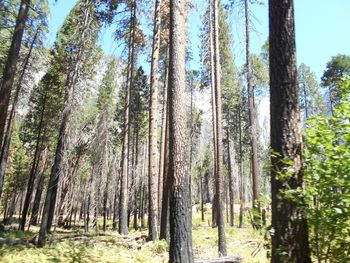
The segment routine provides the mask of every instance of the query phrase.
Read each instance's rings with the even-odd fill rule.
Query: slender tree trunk
[[[239,221],[239,228],[242,228],[243,226],[243,215],[244,211],[245,195],[245,190],[244,192],[245,186],[244,182],[243,165],[243,160],[242,141],[242,129],[241,125],[242,121],[241,114],[241,101],[238,106],[238,119],[239,119],[238,123],[239,143],[239,168],[240,188],[240,202]]]
[[[190,146],[189,161],[189,188],[190,204],[192,208],[192,170],[193,152],[193,87],[193,81],[192,79],[190,85],[189,83],[190,95],[190,132],[189,136],[190,142],[189,148]]]
[[[2,77],[2,81],[0,91],[0,148],[2,148],[3,143],[3,139],[6,125],[6,121],[10,98],[17,67],[17,63],[22,42],[23,35],[28,14],[29,9],[31,2],[30,0],[21,0],[21,1],[14,31],[11,42],[11,44],[7,58],[4,70]],[[3,191],[0,189],[0,193]]]
[[[19,195],[19,201],[20,199],[19,204],[19,212],[18,210],[19,218],[19,222],[21,219],[21,213],[23,205],[23,194],[22,191]],[[13,212],[15,212],[16,208],[16,207],[15,205]]]
[[[134,194],[134,215],[133,213],[134,219],[133,226],[135,230],[138,230],[137,212],[138,206],[137,202],[138,186],[137,179],[135,176],[134,181],[135,179]],[[137,169],[138,165],[139,147],[139,128],[138,128],[135,133],[136,142],[135,143],[135,160],[134,169]]]
[[[107,173],[106,183],[104,191],[103,202],[103,231],[105,232],[107,229],[107,217],[108,209],[107,205],[108,201],[108,188],[110,181],[110,177],[111,175],[109,170]],[[107,152],[105,158],[108,158]]]
[[[171,184],[169,201],[170,211],[170,241],[169,262],[172,263],[178,262],[187,263],[193,262],[191,223],[191,212],[189,192],[189,179],[185,167],[185,152],[186,130],[185,97],[186,76],[185,71],[186,44],[187,40],[187,6],[188,4],[186,0],[170,0],[170,41],[169,82],[168,86],[169,98],[169,175]]]
[[[256,115],[254,101],[254,88],[253,84],[251,64],[250,53],[250,26],[248,0],[245,0],[244,4],[245,10],[245,19],[246,41],[246,55],[247,75],[248,97],[249,124],[250,128],[250,135],[251,157],[251,167],[252,179],[253,209],[259,210],[259,204],[257,203],[259,196],[258,168],[257,144],[256,121]],[[256,216],[256,211],[252,213]],[[255,216],[254,219],[258,219]]]
[[[307,263],[311,262],[308,238],[308,231],[307,222],[304,209],[304,198],[299,196],[299,189],[303,189],[303,169],[302,150],[303,148],[300,128],[300,113],[298,97],[294,19],[294,5],[293,0],[269,0],[269,24],[270,36],[269,40],[270,56],[270,95],[271,133],[271,147],[273,154],[271,157],[271,186],[272,208],[272,226],[274,230],[272,237],[272,263],[283,262],[300,262]],[[285,198],[284,195],[289,190],[294,190],[298,192],[298,196],[291,198]],[[288,171],[288,176],[280,176],[284,171]]]
[[[228,157],[227,161],[228,167],[229,190],[228,188],[229,196],[229,206],[230,210],[229,217],[229,222],[230,226],[234,226],[234,180],[233,176],[234,177],[232,169],[231,151],[230,142],[229,129],[227,129],[227,139]]]
[[[211,89],[212,111],[213,133],[213,178],[216,178],[217,174],[217,151],[216,146],[217,140],[216,129],[215,125],[217,122],[216,110],[215,89],[215,73],[214,50],[214,42],[213,23],[212,19],[213,13],[212,9],[213,5],[213,0],[209,0],[209,13],[210,35],[210,71]],[[213,186],[214,191],[212,205],[212,226],[215,227],[217,226],[217,197],[215,185]]]
[[[117,220],[118,216],[119,206],[120,205],[118,201],[118,194],[120,189],[119,188],[119,183],[121,180],[121,160],[117,163],[119,163],[119,168],[117,174],[118,176],[116,180],[115,191],[113,205],[113,212],[112,225],[112,229],[115,230],[117,229]]]
[[[6,225],[7,223],[7,218],[8,202],[8,198],[6,195],[3,201],[4,202],[3,215],[3,224]]]
[[[142,182],[141,184],[142,198],[141,205],[140,218],[141,224],[141,228],[144,229],[146,228],[145,216],[144,215],[145,213],[145,209],[147,201],[146,190],[147,186]],[[142,178],[146,179],[146,169],[148,168],[146,164],[147,162],[147,158],[148,148],[146,143],[144,146],[144,148],[143,165],[142,174]]]
[[[203,178],[201,174],[200,181],[200,192],[201,208],[201,219],[204,223],[205,218],[204,217],[204,201],[203,186]]]
[[[158,234],[157,227],[158,219],[157,180],[158,176],[157,147],[157,127],[158,105],[158,66],[159,58],[160,36],[160,31],[161,17],[160,12],[161,4],[161,0],[156,0],[155,3],[154,24],[153,35],[152,56],[151,65],[150,94],[149,107],[149,166],[148,170],[149,180],[149,211],[148,216],[149,232],[148,234],[150,239],[154,241],[158,238]]]
[[[135,199],[135,193],[137,192],[136,188],[137,186],[135,174],[135,166],[136,168],[135,161],[135,150],[136,134],[138,129],[137,125],[138,124],[134,122],[132,131],[133,135],[130,137],[132,137],[131,154],[131,185],[129,188],[129,195],[132,199],[129,199],[128,211],[128,227],[130,227],[130,219],[132,212],[136,209],[135,206],[135,202],[134,197]],[[134,119],[136,120],[138,119],[138,115],[136,111]]]
[[[220,62],[219,41],[219,20],[218,0],[214,0],[214,18],[213,22],[214,26],[214,55],[215,77],[215,90],[216,112],[216,145],[215,145],[217,153],[217,168],[216,166],[217,172],[215,179],[216,190],[217,198],[217,214],[218,234],[218,238],[219,256],[227,256],[226,248],[223,210],[224,212],[223,199],[223,185],[224,181],[223,174],[223,144],[222,140],[223,135],[222,126],[221,86]]]
[[[123,142],[122,151],[122,165],[121,181],[119,209],[119,226],[118,230],[119,234],[126,235],[128,234],[128,181],[129,151],[130,124],[130,112],[131,90],[133,78],[134,56],[134,44],[135,30],[136,22],[135,24],[136,14],[136,1],[133,1],[131,9],[131,23],[129,45],[129,62],[127,72],[126,96],[126,100],[124,114]]]
[[[165,127],[164,152],[163,175],[162,173],[163,179],[163,186],[162,190],[163,194],[162,201],[161,220],[160,229],[160,234],[159,238],[161,239],[168,240],[169,238],[169,191],[171,182],[170,181],[168,169],[169,165],[169,100],[167,100],[167,104],[165,105],[166,115],[165,124],[164,122]],[[163,92],[166,92],[168,98],[168,89],[167,89]]]
[[[164,75],[164,79],[163,100],[162,123],[160,149],[159,169],[159,172],[158,177],[159,175],[158,184],[158,213],[159,224],[160,226],[161,222],[163,195],[163,185],[167,182],[165,181],[164,180],[164,174],[165,152],[166,145],[167,121],[167,113],[168,109],[167,104],[168,99],[167,96],[168,95],[167,91],[168,69],[168,65],[166,61],[166,63]]]

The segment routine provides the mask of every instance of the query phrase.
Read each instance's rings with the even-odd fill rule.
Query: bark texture
[[[158,238],[158,233],[157,229],[158,221],[158,197],[157,193],[158,187],[157,185],[158,181],[158,173],[157,146],[157,127],[158,105],[158,65],[159,59],[160,37],[160,31],[161,17],[160,12],[161,4],[161,0],[156,0],[155,3],[154,24],[153,35],[152,56],[151,65],[150,96],[149,113],[149,168],[148,174],[149,176],[149,213],[148,219],[149,231],[149,238],[154,241]]]
[[[159,170],[158,189],[158,209],[159,225],[161,225],[162,210],[163,196],[163,185],[166,184],[166,177],[164,177],[164,171],[165,171],[164,167],[166,155],[167,134],[168,130],[167,128],[168,126],[167,121],[168,123],[168,103],[167,92],[168,70],[168,66],[166,63],[165,70],[165,77],[163,93],[163,99],[162,122],[161,136],[160,149]]]
[[[274,230],[272,237],[272,263],[291,262],[306,263],[311,262],[308,237],[307,221],[302,208],[304,200],[297,196],[287,199],[285,195],[287,191],[302,189],[303,185],[302,142],[300,122],[300,114],[298,97],[294,18],[294,7],[293,0],[269,0],[269,7],[270,37],[269,41],[270,55],[270,95],[271,101],[270,105],[271,119],[271,146],[273,153],[271,160],[272,164],[271,173],[272,209],[272,226]],[[283,175],[285,170],[292,171],[287,175]]]
[[[173,263],[177,262],[188,263],[193,263],[192,239],[191,220],[191,212],[189,192],[189,178],[185,168],[186,121],[185,104],[185,90],[186,82],[185,65],[187,34],[187,8],[188,2],[185,0],[170,0],[170,48],[168,97],[169,101],[169,175],[171,182],[169,204],[170,208],[170,241],[169,262]]]

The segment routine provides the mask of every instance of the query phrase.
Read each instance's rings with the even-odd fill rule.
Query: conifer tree
[[[62,59],[67,62],[66,67],[67,72],[64,83],[65,93],[64,103],[55,155],[54,163],[52,167],[47,194],[45,201],[39,235],[38,242],[39,247],[45,245],[47,232],[50,231],[53,219],[56,203],[57,191],[61,170],[62,160],[64,152],[67,146],[67,140],[68,124],[71,116],[74,97],[75,86],[79,80],[79,76],[84,68],[89,64],[88,60],[93,53],[97,41],[99,26],[95,14],[94,4],[89,0],[80,0],[67,18],[61,30],[62,35],[58,35],[58,52],[62,52]]]

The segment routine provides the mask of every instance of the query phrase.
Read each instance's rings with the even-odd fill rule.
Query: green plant
[[[315,257],[321,262],[325,261],[330,262],[350,262],[350,161],[350,101],[349,97],[350,93],[350,78],[341,82],[340,89],[342,93],[342,98],[339,104],[335,109],[332,116],[328,117],[321,116],[315,117],[307,122],[306,136],[305,165],[305,180],[307,187],[307,196],[309,204],[308,215],[310,230],[310,240]]]

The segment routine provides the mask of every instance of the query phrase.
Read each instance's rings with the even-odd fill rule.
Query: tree
[[[161,0],[156,0],[155,3],[154,22],[153,37],[152,51],[151,68],[150,87],[149,114],[149,169],[148,173],[149,177],[149,216],[148,220],[149,228],[149,238],[154,241],[158,238],[157,228],[158,218],[158,210],[157,189],[158,191],[157,182],[158,177],[157,150],[157,123],[158,107],[157,103],[158,99],[158,65],[159,59],[160,37],[160,32],[161,16],[160,12],[161,4]]]
[[[269,0],[269,13],[270,87],[271,140],[271,185],[272,207],[272,262],[311,262],[308,235],[307,221],[303,209],[305,201],[303,195],[303,178],[302,139],[300,131],[300,117],[298,97],[296,57],[294,17],[294,5],[293,0]]]
[[[215,186],[217,201],[216,203],[217,207],[217,214],[218,236],[218,250],[220,256],[226,256],[227,252],[226,251],[225,232],[224,227],[224,217],[223,213],[224,209],[223,202],[223,140],[222,117],[222,108],[221,85],[220,62],[219,33],[219,7],[218,0],[214,0],[213,11],[213,43],[214,61],[215,103],[216,122],[214,127],[216,131],[216,138],[214,146],[217,154],[216,158],[216,165]]]
[[[246,50],[247,84],[248,98],[249,120],[250,133],[251,139],[250,137],[251,153],[251,165],[252,183],[252,187],[253,209],[257,210],[259,206],[257,202],[259,193],[259,184],[258,179],[259,181],[258,170],[258,156],[257,133],[257,128],[255,107],[254,100],[254,87],[252,71],[251,63],[250,46],[250,20],[249,11],[248,0],[244,0],[245,17],[245,21],[246,43]]]
[[[170,0],[170,20],[169,79],[168,89],[169,95],[169,167],[168,175],[171,183],[169,203],[170,211],[170,239],[169,262],[193,262],[192,240],[191,227],[191,212],[189,193],[189,180],[188,175],[185,170],[185,146],[186,126],[184,106],[185,98],[185,87],[186,83],[185,72],[186,43],[187,33],[186,29],[187,11],[187,0],[180,1]]]
[[[107,225],[107,205],[109,194],[108,188],[111,181],[111,169],[110,165],[112,140],[110,135],[111,131],[112,116],[113,106],[113,101],[115,94],[117,84],[116,81],[116,71],[117,64],[116,59],[112,58],[108,65],[107,70],[102,81],[102,84],[99,88],[99,92],[97,101],[98,115],[98,121],[96,129],[96,134],[95,138],[96,142],[96,146],[93,150],[97,159],[99,176],[98,181],[104,182],[103,201],[103,230],[106,231]]]
[[[308,66],[303,63],[298,67],[298,77],[299,93],[301,108],[304,112],[306,121],[311,115],[325,114],[326,110],[325,104],[322,95],[319,90],[315,75]]]
[[[65,92],[64,105],[62,113],[60,126],[54,161],[52,168],[46,197],[44,206],[42,219],[40,227],[38,242],[38,246],[45,246],[47,232],[49,232],[52,224],[55,209],[58,185],[61,172],[61,168],[63,160],[63,155],[67,147],[67,143],[68,124],[71,117],[74,95],[75,86],[78,82],[80,73],[82,72],[82,68],[90,64],[88,60],[93,53],[98,37],[98,32],[99,26],[96,19],[94,5],[90,0],[82,0],[77,3],[75,7],[71,12],[61,30],[70,37],[66,38],[63,37],[58,39],[62,44],[61,48],[62,56],[67,62],[67,73],[65,83]]]
[[[28,14],[31,2],[30,0],[22,0],[20,4],[14,32],[12,38],[11,45],[9,51],[4,69],[0,91],[0,148],[2,147],[7,115],[10,97],[15,76],[17,67],[17,63],[21,46],[22,40],[23,35]]]
[[[235,176],[233,167],[235,160],[231,156],[236,150],[230,145],[231,135],[235,133],[235,125],[239,122],[235,118],[235,114],[242,87],[242,84],[238,76],[237,66],[234,63],[234,56],[232,50],[232,29],[228,20],[229,18],[228,11],[224,9],[223,4],[220,5],[219,20],[220,30],[219,35],[220,45],[220,55],[221,75],[222,89],[223,113],[226,126],[226,138],[225,142],[227,146],[227,161],[229,190],[230,218],[230,226],[233,226],[234,222],[234,178]]]
[[[136,1],[132,1],[130,8],[130,21],[129,46],[128,62],[127,73],[126,93],[125,100],[123,132],[122,157],[121,165],[122,169],[121,176],[121,184],[119,210],[119,225],[118,232],[123,235],[126,235],[128,232],[128,224],[127,220],[128,216],[128,178],[129,170],[128,172],[129,160],[129,148],[130,126],[130,113],[131,91],[132,83],[133,79],[134,57],[135,38],[136,22]]]
[[[350,76],[350,56],[343,55],[332,56],[331,60],[327,64],[326,69],[323,74],[321,78],[321,82],[322,86],[328,89],[328,93],[331,113],[334,107],[338,104],[341,96],[341,92],[339,89],[339,83],[341,82],[342,78],[346,76]]]

